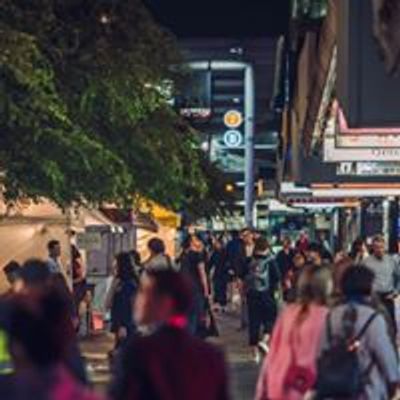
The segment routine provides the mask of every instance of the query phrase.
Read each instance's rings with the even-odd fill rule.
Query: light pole
[[[255,96],[254,74],[253,67],[247,63],[245,70],[245,218],[246,226],[251,227],[255,227],[254,198],[254,138]]]
[[[211,61],[211,66],[209,61],[197,61],[188,63],[191,69],[198,70],[207,70],[211,68],[212,71],[231,70],[244,72],[244,89],[245,103],[244,107],[245,115],[245,175],[245,193],[244,197],[245,203],[245,222],[247,227],[255,227],[254,196],[254,131],[255,97],[254,71],[252,65],[248,63],[237,61],[226,61]]]

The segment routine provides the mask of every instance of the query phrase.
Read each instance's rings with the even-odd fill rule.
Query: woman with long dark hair
[[[115,336],[115,348],[117,348],[124,343],[129,336],[134,333],[133,304],[137,289],[137,284],[135,280],[135,274],[131,256],[129,253],[124,252],[119,254],[116,258],[115,276],[108,296],[107,305],[111,312],[111,329]]]
[[[183,244],[183,252],[180,258],[181,269],[182,273],[186,274],[192,284],[193,294],[193,302],[192,309],[189,316],[189,331],[195,335],[200,335],[201,323],[201,319],[204,314],[210,294],[208,279],[206,271],[206,260],[204,254],[204,247],[200,239],[195,235],[190,235]]]

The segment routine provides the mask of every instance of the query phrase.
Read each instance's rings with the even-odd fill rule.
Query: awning
[[[119,226],[131,227],[135,227],[141,229],[147,230],[153,232],[157,232],[158,228],[157,223],[151,215],[145,214],[139,211],[135,212],[131,210],[126,210],[111,206],[101,208],[101,212],[106,216],[106,218],[112,221]]]
[[[178,228],[181,224],[181,217],[177,214],[159,205],[154,203],[151,212],[151,214],[157,222],[161,225],[172,228]]]
[[[143,199],[145,200],[141,200],[139,207],[139,212],[146,215],[150,215],[154,219],[156,223],[163,226],[176,229],[181,225],[181,217],[176,213],[150,200]]]

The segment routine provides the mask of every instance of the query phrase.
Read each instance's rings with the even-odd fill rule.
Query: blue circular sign
[[[226,146],[232,148],[238,147],[242,145],[243,141],[243,137],[241,132],[237,130],[229,130],[225,132],[223,139]]]

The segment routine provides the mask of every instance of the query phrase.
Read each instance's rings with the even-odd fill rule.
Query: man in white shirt
[[[62,272],[62,265],[60,261],[61,253],[61,246],[59,241],[55,240],[50,240],[47,245],[48,249],[49,257],[47,261],[47,265],[49,269],[50,273],[56,274]]]
[[[398,262],[396,261],[394,257],[386,253],[385,248],[385,242],[383,236],[376,236],[373,241],[372,254],[364,260],[363,264],[373,272],[375,276],[373,287],[373,291],[378,295],[382,302],[386,307],[393,320],[395,326],[395,306],[394,301],[399,292],[400,274],[400,270]]]

